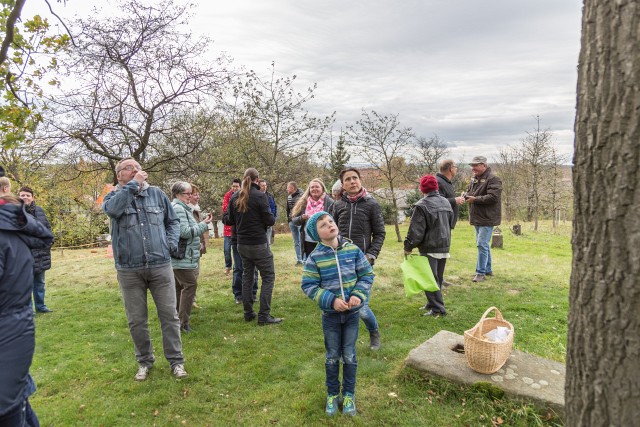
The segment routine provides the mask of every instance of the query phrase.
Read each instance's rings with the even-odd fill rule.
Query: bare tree
[[[414,157],[414,161],[417,168],[417,176],[420,177],[426,174],[433,174],[438,172],[438,163],[446,157],[449,151],[448,144],[435,133],[433,137],[428,138],[420,136],[415,139],[415,143],[416,149]]]
[[[316,84],[302,91],[298,91],[295,86],[296,76],[277,76],[275,63],[271,63],[270,75],[264,78],[253,70],[238,79],[234,88],[234,103],[228,105],[228,119],[236,129],[237,140],[244,142],[240,145],[246,148],[244,156],[257,158],[254,164],[271,184],[273,190],[295,177],[288,178],[292,169],[296,169],[299,162],[307,164],[310,154],[323,145],[335,116],[315,117],[306,110],[306,104],[315,97]]]
[[[522,168],[518,150],[512,146],[501,147],[498,154],[499,176],[501,177],[503,185],[502,197],[502,201],[507,222],[515,220],[520,211],[522,204],[522,194],[524,194],[521,176],[522,174]]]
[[[406,175],[405,156],[412,140],[415,136],[411,128],[407,127],[402,127],[398,119],[398,115],[382,115],[374,111],[368,112],[363,110],[361,119],[354,124],[347,126],[347,134],[352,145],[361,149],[360,153],[364,159],[380,172],[389,187],[389,193],[395,216],[394,223],[398,242],[402,242],[398,221],[398,183],[403,181]]]
[[[148,6],[134,0],[120,2],[121,16],[102,18],[98,11],[94,17],[76,22],[80,30],[76,38],[78,46],[65,64],[76,86],[53,98],[56,113],[48,122],[49,138],[56,138],[60,142],[70,142],[91,158],[108,162],[112,171],[116,162],[128,155],[145,164],[146,169],[158,170],[184,155],[183,151],[164,152],[162,157],[154,156],[151,149],[157,144],[182,137],[186,141],[190,131],[180,126],[180,117],[186,112],[214,100],[229,81],[228,59],[223,56],[218,57],[214,64],[203,64],[199,61],[210,42],[205,38],[193,40],[189,32],[183,31],[189,5],[175,5],[169,0]],[[194,150],[201,138],[190,138],[195,144],[185,150]]]
[[[640,296],[638,279],[640,275],[640,225],[638,187],[640,180],[640,162],[638,112],[640,108],[640,3],[631,1],[604,2],[596,0],[585,0],[583,9],[581,50],[579,58],[577,108],[573,182],[575,191],[573,237],[573,253],[567,347],[566,410],[568,426],[636,426],[640,417],[640,370],[637,363],[640,350]]]
[[[546,175],[552,163],[553,145],[552,137],[553,133],[548,129],[541,129],[540,124],[541,120],[539,116],[535,116],[536,126],[533,132],[527,132],[527,136],[523,139],[519,149],[523,170],[525,173],[526,190],[528,195],[527,216],[529,220],[534,219],[534,231],[538,229],[541,190],[544,182],[548,177]]]

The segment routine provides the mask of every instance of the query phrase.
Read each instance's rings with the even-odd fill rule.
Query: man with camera
[[[167,196],[157,187],[148,185],[146,173],[134,158],[124,158],[115,167],[118,184],[115,190],[106,195],[102,207],[111,220],[113,251],[118,279],[139,368],[134,378],[137,382],[145,380],[155,360],[148,327],[147,288],[151,293],[157,310],[162,332],[164,355],[170,364],[173,375],[177,378],[186,377],[180,332],[180,323],[176,309],[176,294],[173,270],[171,264],[171,255],[177,252],[180,229],[179,220]]]
[[[487,165],[487,158],[483,156],[475,156],[470,163],[473,174],[468,190],[464,196],[466,203],[469,203],[469,210],[470,224],[475,226],[476,238],[476,243],[478,250],[476,273],[472,282],[485,282],[485,277],[493,275],[491,259],[490,242],[494,227],[501,224],[501,201],[502,183],[500,178],[495,175]]]

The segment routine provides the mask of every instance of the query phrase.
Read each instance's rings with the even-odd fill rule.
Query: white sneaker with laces
[[[149,367],[140,365],[142,366],[139,366],[138,370],[134,378],[137,381],[143,381],[147,379],[149,372]]]
[[[184,378],[188,375],[185,369],[183,364],[176,364],[172,369],[173,375],[178,379]]]

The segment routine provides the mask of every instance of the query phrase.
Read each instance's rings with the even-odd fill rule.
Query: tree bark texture
[[[636,0],[584,0],[582,29],[582,46],[579,61],[575,148],[573,251],[567,353],[566,406],[567,426],[640,426],[640,212],[640,42],[640,3]]]

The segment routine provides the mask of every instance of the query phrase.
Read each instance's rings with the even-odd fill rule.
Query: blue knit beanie
[[[325,211],[321,211],[312,215],[307,221],[305,228],[305,232],[312,240],[316,241],[320,241],[320,239],[317,230],[317,222],[320,217],[327,215],[333,219],[329,213]]]

